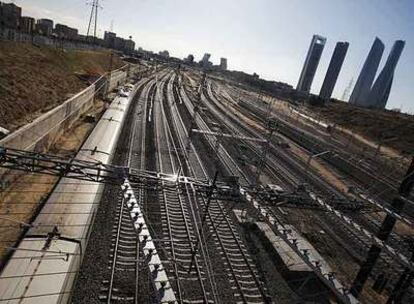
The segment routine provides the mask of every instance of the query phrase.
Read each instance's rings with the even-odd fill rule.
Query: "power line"
[[[99,7],[100,9],[104,8],[99,4],[99,0],[92,0],[92,3],[89,3],[87,4],[91,6],[91,10],[88,25],[87,36],[87,40],[91,35],[93,31],[93,43],[94,41],[95,43],[97,36],[97,29],[98,15],[98,11]]]

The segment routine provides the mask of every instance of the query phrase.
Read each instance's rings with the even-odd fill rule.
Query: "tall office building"
[[[393,80],[394,72],[400,57],[405,45],[405,41],[397,40],[394,44],[392,49],[388,57],[384,67],[375,82],[368,97],[368,106],[381,109],[385,108],[390,92]]]
[[[384,49],[384,44],[380,39],[376,37],[367,58],[359,75],[350,98],[349,101],[352,104],[363,106],[368,106],[368,96],[378,68]]]
[[[321,88],[319,96],[322,98],[327,100],[330,99],[336,83],[339,74],[342,66],[349,46],[349,42],[338,42],[335,48],[332,56],[330,62],[323,84]]]
[[[311,42],[307,55],[296,89],[299,91],[310,92],[311,85],[313,81],[316,72],[321,56],[323,50],[326,42],[326,38],[318,35],[314,35]]]

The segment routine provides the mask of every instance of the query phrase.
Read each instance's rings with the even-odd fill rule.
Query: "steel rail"
[[[321,272],[318,266],[319,261],[316,265],[309,261],[309,257],[303,254],[297,247],[296,241],[293,241],[286,237],[281,237],[302,259],[325,283],[344,303],[357,303],[358,301],[351,295],[346,292],[339,290],[343,288],[341,284],[337,281],[333,285],[332,280],[336,280],[330,273],[330,280],[327,280]],[[253,204],[253,206],[263,213],[262,215],[267,215],[264,217],[267,217],[269,213],[261,206],[259,202],[253,199],[247,192],[244,188],[241,188],[240,191],[247,201]],[[240,132],[237,128],[230,123],[226,125],[233,128],[237,132]],[[211,87],[209,87],[208,92],[210,91],[211,100],[215,103],[213,100],[214,98],[211,94]],[[224,116],[220,115],[216,110],[215,114],[222,118],[220,119],[225,119]],[[276,233],[280,236],[280,229],[274,229]],[[273,222],[271,223],[273,227],[277,219],[273,217]]]
[[[266,301],[266,296],[263,290],[262,284],[261,284],[256,275],[249,262],[245,252],[242,247],[240,242],[233,229],[227,217],[228,216],[224,211],[220,203],[216,202],[216,204],[210,205],[209,209],[206,208],[207,216],[220,245],[223,251],[223,253],[228,264],[234,280],[242,298],[245,303],[249,302],[247,292],[245,288],[243,288],[242,284],[238,277],[238,275],[235,271],[232,259],[229,254],[221,234],[219,231],[219,225],[216,225],[215,220],[212,215],[212,211],[219,212],[220,216],[224,218],[226,225],[226,229],[232,234],[232,238],[236,245],[239,250],[240,254],[246,265],[249,272],[253,279],[254,284],[257,286],[257,289],[260,294],[263,301]],[[200,197],[205,208],[206,204],[203,197]],[[199,126],[205,127],[207,124],[200,124]],[[182,98],[186,101],[188,99],[186,96]],[[230,157],[226,150],[226,155]]]
[[[383,247],[388,254],[394,258],[401,261],[399,262],[406,266],[407,266],[407,262],[410,261],[404,255],[400,253],[396,253],[396,250],[391,247],[391,246],[384,244],[383,243]],[[364,229],[358,224],[353,221],[352,222],[351,226],[355,228],[360,232],[362,232],[362,235],[366,236],[368,232],[369,237],[373,242],[376,239],[371,237],[373,234],[365,229]],[[343,222],[349,225],[351,220],[347,217],[345,217],[350,220],[344,220],[346,219],[342,217],[340,218],[345,221]],[[330,211],[331,210],[325,208],[327,204],[324,205],[320,204],[326,210]],[[313,179],[317,177],[315,176],[309,172],[308,173],[310,175],[312,175]],[[317,178],[319,182],[320,178]],[[275,164],[274,161],[273,164]]]
[[[181,162],[180,155],[176,146],[175,142],[170,140],[170,137],[172,140],[172,135],[171,126],[169,126],[164,107],[164,99],[160,101],[160,110],[162,118],[162,124],[164,128],[165,135],[169,153],[171,169],[173,174],[176,174],[181,171],[183,167]],[[179,188],[179,184],[175,183],[177,196],[183,217],[183,221],[186,228],[188,235],[190,231],[189,225],[184,214],[185,212],[183,208],[184,202],[185,201],[181,196],[181,192]],[[202,255],[206,264],[208,273],[207,278],[210,282],[213,291],[213,295],[217,301],[214,290],[214,284],[212,281],[212,277],[210,269],[211,262],[208,256],[203,249]],[[206,291],[206,289],[202,280],[201,273],[199,266],[198,258],[195,255],[194,261],[197,273],[199,274],[199,278],[201,286],[204,296],[204,302],[208,302],[208,297]],[[196,214],[194,211],[193,205],[189,204],[190,209],[192,212],[193,223],[197,226],[197,222],[195,219]],[[194,247],[192,242],[190,242],[191,252],[194,252]],[[198,230],[196,226],[195,229],[191,229],[197,233]],[[196,239],[200,239],[202,236],[198,234]],[[173,81],[174,77],[172,76],[169,82]],[[167,81],[164,88],[168,88]],[[178,161],[174,162],[174,157]],[[168,96],[162,96],[168,99]],[[188,240],[191,240],[190,235]],[[189,199],[188,195],[186,199]],[[188,188],[187,186],[184,187]]]

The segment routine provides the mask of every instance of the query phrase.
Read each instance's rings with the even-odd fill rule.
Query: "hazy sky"
[[[296,86],[312,35],[319,34],[328,38],[315,79],[312,86],[312,92],[319,92],[334,47],[337,41],[348,41],[350,46],[334,92],[334,97],[341,97],[352,77],[355,81],[376,35],[380,37],[386,46],[382,61],[384,63],[395,39],[406,39],[406,45],[397,68],[387,108],[401,108],[406,112],[414,112],[414,55],[412,43],[414,39],[414,0],[203,0],[100,0],[103,9],[99,11],[98,30],[101,37],[104,31],[109,30],[112,20],[114,32],[126,38],[131,35],[138,45],[148,50],[158,51],[167,49],[172,56],[183,57],[192,52],[198,60],[206,51],[212,54],[211,60],[217,65],[220,57],[228,57],[228,68],[258,73],[263,78],[283,81]],[[37,17],[48,17],[71,26],[79,28],[81,32],[86,32],[90,9],[85,0],[14,0],[15,3],[23,7],[23,14]]]

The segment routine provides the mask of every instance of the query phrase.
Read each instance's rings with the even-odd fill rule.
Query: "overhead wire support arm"
[[[113,184],[123,184],[124,180],[128,179],[131,184],[138,184],[138,187],[152,187],[150,182],[159,181],[172,181],[177,180],[179,184],[192,184],[198,192],[205,193],[211,189],[211,185],[208,180],[202,180],[184,176],[179,176],[152,171],[139,170],[123,167],[103,164],[99,162],[79,160],[71,158],[67,158],[35,152],[8,148],[0,147],[0,168],[57,176],[78,180],[93,182]],[[226,183],[220,182],[216,182],[214,190],[217,197],[227,197],[231,195],[232,189]],[[98,150],[94,153],[101,153]]]

